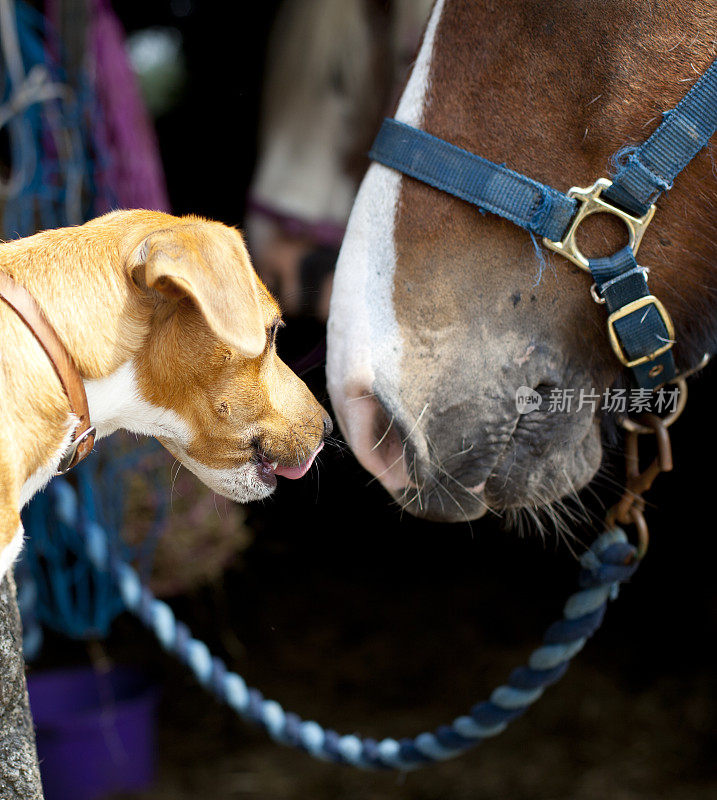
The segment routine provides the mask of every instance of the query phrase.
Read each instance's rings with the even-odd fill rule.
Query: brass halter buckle
[[[620,362],[625,366],[631,368],[653,360],[670,349],[674,343],[674,327],[670,316],[662,303],[653,294],[638,299],[613,312],[609,317],[607,322],[610,341],[613,350]],[[601,199],[602,192],[612,186],[612,180],[601,178],[588,188],[572,187],[567,195],[580,201],[580,206],[560,242],[544,238],[543,243],[549,249],[560,254],[585,271],[590,272],[589,262],[577,246],[577,231],[584,218],[596,213],[609,213],[621,219],[626,226],[628,233],[628,244],[636,255],[645,232],[655,213],[655,204],[651,205],[645,215],[637,217]],[[653,305],[661,318],[668,335],[665,343],[649,354],[630,361],[624,350],[615,329],[616,322],[638,310]],[[602,302],[592,286],[591,293],[596,302]]]
[[[607,321],[609,337],[612,348],[620,362],[625,366],[631,368],[650,361],[672,348],[675,338],[674,326],[671,317],[661,302],[654,295],[647,295],[627,304],[610,314]],[[661,318],[667,332],[667,339],[665,343],[649,354],[630,361],[623,349],[615,329],[615,322],[642,308],[646,308],[653,305]]]
[[[645,232],[655,213],[655,205],[651,206],[643,217],[636,217],[601,199],[602,192],[612,186],[612,180],[600,178],[589,188],[571,187],[566,196],[577,199],[581,203],[571,223],[560,241],[554,241],[544,237],[543,243],[547,248],[563,256],[585,271],[589,272],[589,262],[577,245],[576,236],[579,226],[586,217],[596,213],[608,213],[618,217],[625,223],[628,233],[628,243],[634,254],[636,254]]]

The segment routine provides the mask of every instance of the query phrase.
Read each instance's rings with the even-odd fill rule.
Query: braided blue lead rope
[[[235,710],[241,717],[264,728],[276,742],[301,749],[319,759],[370,769],[408,770],[457,756],[489,737],[499,734],[541,696],[545,688],[554,683],[565,673],[570,662],[601,624],[608,600],[616,597],[619,584],[633,576],[638,564],[635,550],[619,527],[602,534],[582,557],[578,591],[570,596],[564,606],[562,618],[547,629],[541,646],[530,655],[527,664],[514,670],[506,683],[493,691],[489,700],[475,705],[469,713],[431,732],[424,732],[414,738],[376,740],[355,735],[342,735],[284,710],[276,701],[265,699],[259,690],[248,687],[242,677],[228,669],[224,662],[212,654],[204,643],[192,637],[186,625],[176,619],[172,609],[143,586],[135,570],[125,562],[114,562],[114,570],[125,606],[154,632],[165,649],[174,654],[193,671],[200,683]]]

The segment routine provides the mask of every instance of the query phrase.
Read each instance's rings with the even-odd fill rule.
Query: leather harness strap
[[[70,404],[71,411],[78,419],[78,423],[73,434],[72,443],[64,455],[58,467],[58,473],[64,473],[76,465],[91,452],[97,431],[91,426],[88,403],[83,381],[74,361],[32,295],[9,276],[0,271],[0,297],[20,318],[33,334],[47,355],[56,373]]]

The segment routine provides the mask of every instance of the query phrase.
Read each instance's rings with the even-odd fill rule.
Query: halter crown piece
[[[678,105],[664,115],[663,122],[647,140],[633,151],[612,181],[602,178],[586,189],[575,187],[564,193],[394,119],[385,119],[368,156],[373,160],[509,220],[544,239],[543,244],[591,274],[594,280],[593,297],[609,311],[607,323],[611,346],[620,362],[629,369],[639,388],[654,389],[677,376],[672,350],[676,334],[669,314],[661,302],[649,292],[646,268],[639,266],[635,258],[642,238],[655,212],[655,200],[672,186],[674,179],[708,142],[717,128],[717,60],[713,62]],[[612,214],[623,220],[628,230],[628,245],[609,257],[588,259],[577,249],[576,232],[584,217],[599,212]]]

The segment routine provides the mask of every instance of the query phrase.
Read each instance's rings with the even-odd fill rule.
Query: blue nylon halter
[[[385,119],[369,154],[371,159],[513,222],[531,233],[555,242],[563,240],[580,205],[580,200],[394,119]],[[648,213],[652,205],[663,192],[670,189],[675,178],[708,142],[717,128],[717,59],[710,66],[679,104],[664,115],[663,121],[653,134],[631,154],[602,196],[618,210],[640,217]],[[673,341],[669,316],[658,300],[651,295],[647,283],[646,270],[638,266],[632,247],[628,246],[611,256],[589,260],[588,264],[599,295],[610,313],[609,325],[613,347],[639,387],[653,389],[674,378],[676,370],[671,348]]]

